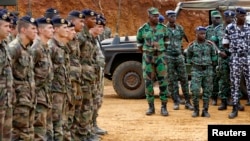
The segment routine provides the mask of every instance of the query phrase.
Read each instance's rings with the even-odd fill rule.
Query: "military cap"
[[[9,16],[10,16],[10,12],[6,9],[0,9],[0,11],[8,15]]]
[[[37,25],[36,20],[30,16],[28,15],[26,15],[22,17],[18,20],[22,21],[32,24]]]
[[[106,21],[104,19],[100,18],[96,18],[96,23],[97,25],[101,25],[105,26],[106,25]]]
[[[229,17],[234,17],[235,16],[235,12],[230,10],[226,10],[224,13],[224,16]]]
[[[97,16],[97,13],[94,11],[90,9],[84,9],[83,11],[82,9],[82,13],[85,17],[88,16]]]
[[[69,12],[69,15],[75,17],[80,18],[84,18],[83,12],[82,14],[81,12],[76,10],[73,10]]]
[[[46,17],[40,17],[42,18],[37,18],[36,21],[38,25],[41,24],[53,24],[51,19]]]
[[[106,21],[106,18],[101,14],[97,14],[96,18],[100,18]]]
[[[75,24],[71,22],[68,21],[68,27],[75,27]]]
[[[168,10],[165,12],[167,16],[174,15],[176,15],[176,12],[172,10]]]
[[[12,17],[14,18],[10,18],[10,23],[14,25],[17,25],[17,22],[18,18],[16,17]]]
[[[155,15],[160,14],[157,8],[153,7],[152,7],[148,9],[148,14]]]
[[[245,9],[240,7],[238,7],[237,9],[236,7],[236,12],[239,14],[246,14],[247,13]]]
[[[165,19],[163,15],[159,15],[159,22],[164,22]]]
[[[211,11],[211,17],[221,17],[221,16],[220,12],[215,10],[216,11]]]
[[[196,31],[206,31],[207,29],[207,28],[202,26],[198,26],[197,28],[196,26]]]
[[[1,11],[0,12],[0,20],[1,20],[5,21],[10,22],[11,20],[7,14]]]
[[[53,18],[55,16],[59,15],[58,9],[57,11],[55,8],[49,8],[45,11],[45,15],[44,16],[49,18]]]
[[[52,23],[55,25],[56,24],[67,24],[68,26],[69,22],[65,19],[60,17],[55,17],[52,19]]]

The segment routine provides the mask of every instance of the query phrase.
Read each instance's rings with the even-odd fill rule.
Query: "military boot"
[[[93,129],[94,133],[96,133],[98,135],[103,135],[107,134],[107,131],[102,129],[98,127],[97,123],[96,118],[93,118]]]
[[[149,102],[151,103],[147,103],[149,104],[149,108],[147,112],[146,111],[146,115],[150,115],[155,114],[155,110],[154,103],[153,102]]]
[[[228,117],[230,118],[228,119],[232,119],[238,116],[238,105],[233,105],[233,109],[231,113],[230,113]]]
[[[212,104],[213,106],[217,105],[217,96],[213,96],[212,99]]]
[[[227,100],[226,99],[222,99],[221,102],[221,104],[218,108],[218,110],[226,110],[227,108]]]
[[[98,135],[94,133],[91,133],[89,134],[87,139],[89,140],[87,141],[100,141],[99,135]]]
[[[168,113],[166,105],[167,105],[167,102],[162,102],[161,109],[161,115],[164,116],[168,116]]]
[[[178,93],[177,98],[177,102],[180,104],[184,105],[185,104],[185,100],[182,100],[180,95]]]
[[[172,99],[174,103],[173,110],[179,110],[179,103],[180,105],[178,98],[178,96],[173,94],[172,97]]]
[[[208,103],[210,102],[203,101],[203,108],[201,116],[204,117],[210,117],[210,114],[208,112],[209,104]]]
[[[247,101],[248,102],[244,105],[249,106],[250,106],[250,98],[248,98]]]
[[[244,106],[241,105],[239,100],[238,105],[238,111],[244,111]]]
[[[185,109],[194,110],[194,108],[191,103],[190,100],[190,98],[188,94],[186,95],[185,96]]]
[[[199,115],[199,105],[195,105],[194,108],[194,110],[192,114],[192,117],[198,117]]]

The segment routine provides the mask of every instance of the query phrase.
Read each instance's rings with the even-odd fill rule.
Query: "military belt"
[[[200,71],[204,71],[204,70],[208,69],[209,66],[207,65],[193,65],[193,67]]]

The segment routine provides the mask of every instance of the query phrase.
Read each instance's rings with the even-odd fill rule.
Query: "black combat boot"
[[[152,101],[151,103],[147,103],[149,104],[149,108],[147,112],[146,111],[146,115],[150,115],[155,114],[155,110],[154,103]]]
[[[248,102],[244,105],[249,106],[250,106],[250,98],[248,98],[247,101]]]
[[[238,111],[244,111],[244,106],[241,105],[239,100],[238,105]]]
[[[192,117],[198,117],[199,115],[199,105],[195,105],[194,108],[194,112],[192,113]]]
[[[107,131],[102,129],[98,127],[96,119],[96,118],[97,117],[93,118],[93,129],[95,134],[99,135],[103,135],[107,134]]]
[[[161,115],[164,116],[168,116],[167,105],[166,107],[167,103],[168,102],[162,102],[161,109]]]
[[[212,104],[213,106],[217,105],[217,96],[213,96],[212,99]]]
[[[227,108],[227,100],[226,99],[222,99],[221,102],[221,104],[218,108],[218,110],[226,110]]]
[[[179,104],[180,104],[178,100],[178,98],[179,96],[173,94],[172,97],[172,99],[174,103],[173,110],[179,110]]]
[[[185,94],[184,97],[185,95],[185,109],[194,110],[194,108],[191,103],[190,100],[189,94]]]
[[[228,117],[230,118],[228,119],[232,119],[238,116],[238,103],[237,105],[233,105],[233,109],[231,113],[230,113]]]
[[[210,102],[204,101],[203,102],[203,108],[201,116],[204,117],[210,117],[210,114],[208,112],[209,104],[208,103]]]

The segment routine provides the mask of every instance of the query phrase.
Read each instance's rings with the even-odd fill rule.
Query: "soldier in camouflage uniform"
[[[52,108],[50,96],[50,89],[52,78],[52,65],[50,53],[50,51],[47,41],[53,37],[54,28],[53,30],[52,22],[50,18],[41,17],[41,18],[36,19],[36,21],[38,25],[38,36],[31,47],[33,56],[34,66],[34,71],[36,88],[35,90],[37,97],[37,101],[35,117],[34,129],[35,133],[35,140],[45,141],[49,139],[46,137],[47,125],[47,114],[48,110]]]
[[[111,38],[111,29],[105,25],[104,28],[104,30],[102,34],[98,35],[98,37],[99,41],[101,41],[105,39]],[[102,17],[104,16],[102,15],[101,15]]]
[[[80,77],[81,75],[80,53],[79,43],[78,38],[75,32],[79,33],[83,28],[84,15],[79,11],[75,10],[71,10],[68,15],[67,20],[71,22],[72,27],[69,27],[69,31],[70,33],[68,37],[69,43],[68,41],[68,46],[70,50],[70,75],[73,92],[74,92],[72,96],[72,105],[69,110],[69,115],[68,119],[69,125],[69,129],[71,129],[72,139],[76,138],[75,137],[75,133],[77,129],[72,125],[76,124],[74,125],[80,124],[76,122],[79,120],[74,120],[75,112],[75,110],[80,108],[82,103],[81,104],[82,98],[82,93],[80,85],[81,81]]]
[[[75,119],[80,121],[76,122],[79,123],[75,134],[78,138],[78,140],[99,140],[99,139],[96,134],[92,131],[91,125],[93,116],[93,98],[95,94],[96,78],[97,80],[96,69],[95,60],[94,55],[96,51],[96,44],[95,40],[91,34],[89,33],[89,29],[94,27],[96,22],[96,15],[97,15],[93,10],[89,9],[85,9],[81,12],[83,13],[85,17],[83,30],[79,33],[80,53],[80,62],[82,66],[81,85],[83,99],[82,100],[82,104],[80,109],[76,109],[75,115]]]
[[[148,112],[147,110],[146,115],[151,115],[155,113],[154,98],[154,91],[153,86],[156,78],[159,84],[160,94],[159,92],[161,103],[161,114],[164,116],[168,116],[168,113],[166,105],[167,105],[167,93],[168,95],[167,86],[167,68],[165,59],[166,55],[165,52],[167,47],[169,43],[168,36],[168,32],[166,26],[160,23],[158,23],[159,11],[155,8],[153,7],[148,9],[148,19],[149,19],[148,23],[146,23],[141,27],[139,29],[137,33],[137,45],[140,51],[143,53],[142,60],[143,77],[145,82],[145,92],[149,107]]]
[[[210,114],[208,113],[209,103],[209,99],[211,95],[212,91],[213,83],[213,65],[215,65],[217,60],[215,45],[210,41],[205,39],[206,28],[201,26],[200,26],[196,28],[196,40],[193,42],[189,44],[187,51],[187,62],[191,64],[192,66],[192,73],[191,84],[190,88],[193,96],[194,111],[191,117],[195,117],[199,116],[199,100],[200,90],[202,87],[203,95],[202,97],[203,101],[203,108],[201,116],[204,117],[210,117]]]
[[[211,11],[211,16],[212,24],[207,27],[206,35],[206,39],[209,40],[213,41],[217,47],[217,49],[221,49],[222,48],[222,44],[221,44],[223,32],[223,27],[221,15],[219,11]],[[214,68],[213,79],[213,92],[211,96],[212,100],[212,105],[217,105],[217,99],[219,91],[219,83],[220,75],[219,77],[217,72],[216,74],[216,67]]]
[[[12,89],[13,81],[13,77],[11,67],[11,59],[7,49],[7,45],[5,41],[10,31],[9,24],[10,26],[10,18],[5,13],[1,12],[0,13],[0,61],[0,93],[0,119],[1,117],[0,126],[0,140],[3,141],[11,141],[12,123],[12,114],[13,112],[12,105],[13,87]]]
[[[53,71],[54,75],[53,77],[51,89],[52,97],[52,119],[53,123],[54,139],[55,141],[59,141],[63,140],[64,136],[64,130],[66,126],[67,128],[67,122],[63,119],[67,119],[66,110],[66,109],[71,101],[71,84],[69,76],[70,65],[70,61],[69,56],[70,51],[67,47],[65,43],[65,38],[67,37],[68,31],[68,24],[67,20],[64,19],[59,17],[56,17],[52,19],[53,26],[55,31],[54,36],[50,41],[49,39],[49,46],[51,49],[51,58],[53,66]]]
[[[95,27],[90,29],[90,31],[91,35],[95,38],[97,46],[96,45],[97,49],[95,55],[96,64],[97,68],[97,77],[96,96],[95,94],[93,105],[94,103],[93,120],[93,129],[95,133],[99,135],[104,135],[108,132],[98,127],[97,122],[97,120],[98,112],[101,107],[103,99],[104,85],[104,72],[105,62],[105,58],[101,49],[101,44],[97,37],[103,32],[105,24],[106,24],[106,19],[100,15],[98,15],[96,21],[96,25]]]
[[[36,36],[37,30],[35,19],[27,15],[19,19],[17,25],[18,34],[17,38],[12,41],[9,45],[8,49],[10,53],[12,60],[12,67],[14,80],[13,85],[14,83],[14,97],[15,97],[13,113],[13,135],[12,140],[15,141],[25,140],[26,141],[34,141],[34,126],[33,128],[34,121],[36,101],[35,86],[33,67],[34,63],[30,48],[32,42]]]
[[[230,56],[230,60],[229,64],[230,68],[231,93],[231,95],[233,103],[233,108],[232,112],[227,116],[231,119],[234,118],[238,116],[239,104],[239,100],[240,84],[241,74],[243,73],[246,83],[248,97],[250,97],[250,79],[249,75],[250,71],[249,65],[250,65],[249,43],[250,33],[250,25],[245,22],[246,10],[240,7],[236,9],[236,18],[237,18],[236,22],[233,22],[227,26],[225,30],[225,34],[222,42],[225,48],[229,48]]]
[[[11,25],[10,26],[11,30],[9,35],[7,39],[8,44],[9,43],[15,39],[17,35],[17,28],[16,27],[18,18],[17,17],[13,17],[12,19],[11,17]]]
[[[167,26],[170,43],[166,50],[167,57],[166,58],[167,62],[168,80],[168,89],[172,96],[174,103],[174,110],[179,110],[179,100],[178,102],[179,97],[178,80],[177,78],[179,78],[185,100],[185,108],[193,111],[193,107],[190,102],[189,86],[188,81],[188,76],[186,70],[186,66],[184,61],[184,57],[182,54],[182,39],[184,38],[187,40],[183,27],[180,25],[175,23],[176,19],[176,14],[173,10],[169,10],[165,12],[168,19],[168,22],[166,26]]]
[[[44,16],[51,19],[55,17],[59,17],[60,15],[58,10],[54,8],[50,8],[46,9],[46,10],[44,14]]]

